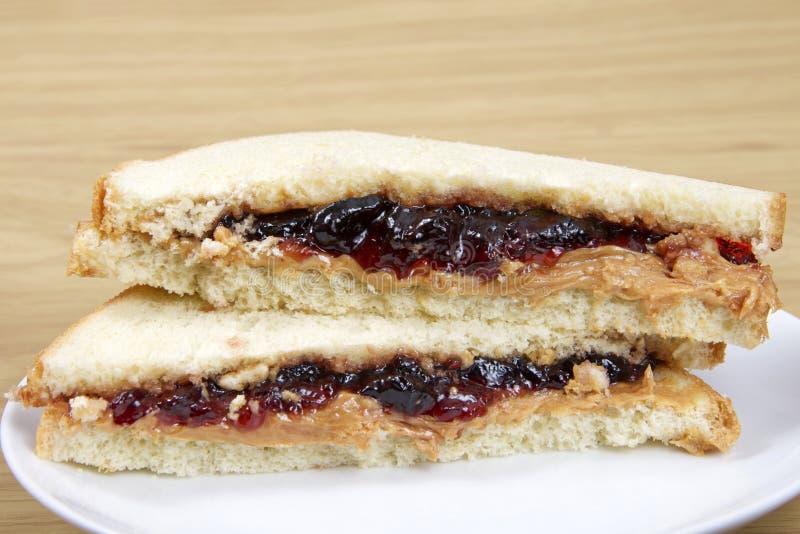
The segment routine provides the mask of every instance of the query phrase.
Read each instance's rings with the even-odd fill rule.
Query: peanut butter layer
[[[522,295],[535,304],[552,294],[567,290],[586,290],[600,298],[616,297],[640,302],[645,313],[653,316],[687,298],[696,298],[710,307],[726,307],[737,317],[764,316],[780,306],[770,267],[758,264],[736,265],[720,257],[714,239],[697,232],[686,232],[668,237],[656,245],[654,253],[641,253],[614,246],[578,249],[564,253],[555,265],[547,266],[510,261],[502,262],[500,275],[493,279],[429,270],[420,270],[402,280],[387,271],[367,272],[347,254],[335,257],[321,253],[299,255],[282,245],[283,240],[276,238],[253,242],[244,242],[225,228],[218,228],[214,238],[199,242],[193,239],[182,239],[176,248],[188,258],[222,264],[242,262],[253,267],[270,269],[278,276],[294,276],[303,271],[321,272],[330,280],[341,273],[379,292],[401,291],[420,286],[438,294],[483,295]]]
[[[563,390],[546,390],[518,397],[504,399],[492,405],[486,415],[467,421],[442,422],[427,416],[409,416],[386,411],[373,399],[344,392],[322,409],[299,416],[276,414],[266,419],[262,425],[252,431],[242,431],[224,424],[195,427],[164,424],[151,414],[127,427],[115,425],[109,412],[100,405],[94,421],[86,413],[86,402],[80,402],[80,411],[70,414],[69,404],[63,401],[49,405],[48,410],[61,413],[61,424],[77,431],[82,424],[96,425],[110,432],[123,428],[134,434],[155,438],[238,443],[262,447],[279,447],[314,444],[340,444],[367,448],[372,439],[384,433],[412,440],[416,448],[435,461],[441,443],[459,438],[464,432],[482,429],[490,425],[515,425],[534,415],[564,416],[595,413],[610,413],[614,410],[641,406],[675,410],[679,414],[698,408],[710,414],[707,428],[687,428],[685,434],[672,439],[672,443],[694,454],[727,449],[738,439],[739,425],[729,400],[723,398],[698,379],[681,370],[657,368],[655,372],[648,370],[639,382],[610,385],[598,379],[587,364]]]

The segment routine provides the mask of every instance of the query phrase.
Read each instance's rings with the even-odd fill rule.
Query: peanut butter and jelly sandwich
[[[162,473],[253,472],[347,465],[402,465],[557,449],[636,445],[653,439],[696,454],[730,449],[740,432],[731,403],[684,369],[711,368],[723,361],[726,342],[752,348],[767,337],[767,316],[780,305],[766,256],[781,246],[785,209],[784,195],[594,163],[458,143],[357,132],[311,132],[242,139],[199,148],[156,161],[132,161],[96,181],[91,220],[79,224],[67,270],[74,275],[112,277],[133,286],[69,329],[40,355],[18,395],[27,405],[46,407],[38,433],[38,452],[43,458],[93,465],[105,470],[148,469]]]

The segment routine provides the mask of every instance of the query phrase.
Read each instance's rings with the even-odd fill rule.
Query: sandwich
[[[540,451],[663,442],[696,454],[730,449],[741,431],[730,402],[685,369],[713,367],[723,361],[726,342],[752,347],[766,338],[766,316],[780,305],[765,254],[782,246],[784,195],[579,161],[462,144],[357,132],[316,132],[252,138],[203,147],[157,161],[129,163],[96,181],[91,221],[79,223],[67,272],[74,275],[114,277],[133,286],[76,324],[40,354],[16,396],[26,405],[45,407],[37,436],[37,453],[44,458],[81,463],[109,471],[140,469],[176,474],[278,471],[342,465],[403,465]]]

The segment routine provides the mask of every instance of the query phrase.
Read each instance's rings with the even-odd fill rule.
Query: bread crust
[[[106,193],[106,185],[108,178],[107,174],[97,179],[94,186],[91,209],[92,221],[95,227],[98,228],[102,227],[102,223],[105,209],[104,204]],[[81,228],[81,225],[85,225],[87,222],[78,222],[78,232]]]
[[[52,396],[43,376],[48,355],[59,350],[75,331],[84,325],[90,323],[95,316],[110,306],[132,294],[142,291],[155,290],[141,287],[132,287],[125,290],[98,306],[91,312],[72,324],[52,341],[50,345],[38,353],[31,368],[26,375],[25,384],[13,390],[13,396],[27,406],[43,406],[52,401]]]
[[[221,213],[246,206],[255,211],[267,213],[322,205],[349,196],[382,194],[405,204],[464,202],[501,209],[512,207],[543,207],[578,217],[592,215],[614,222],[636,223],[658,231],[673,232],[688,228],[705,227],[720,237],[752,242],[759,254],[781,246],[785,215],[785,195],[596,163],[467,144],[362,132],[305,132],[236,140],[193,149],[156,161],[135,161],[97,180],[96,197],[105,206],[92,209],[96,227],[108,233],[118,233],[130,230],[150,232],[158,238],[189,232],[199,236]]]
[[[786,210],[786,194],[782,192],[774,194],[771,205],[769,209],[771,223],[769,224],[770,229],[766,240],[770,247],[774,251],[782,248],[782,239],[785,228]]]

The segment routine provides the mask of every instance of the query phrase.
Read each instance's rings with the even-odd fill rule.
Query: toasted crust
[[[104,214],[104,202],[106,194],[106,183],[109,177],[103,176],[96,180],[93,191],[93,195],[91,208],[92,220],[97,228],[101,226]],[[88,223],[82,222],[78,224],[78,230],[80,230],[81,226]]]
[[[605,392],[580,393],[552,392],[511,399],[490,407],[489,414],[467,422],[438,423],[424,418],[407,418],[384,413],[379,407],[354,410],[343,415],[353,421],[342,421],[334,405],[315,413],[290,420],[271,420],[266,429],[247,433],[244,439],[232,428],[209,427],[166,429],[162,432],[146,425],[118,426],[105,419],[70,417],[67,402],[50,405],[44,412],[37,435],[37,454],[46,459],[84,463],[108,471],[142,469],[185,475],[207,472],[256,472],[342,465],[403,465],[428,460],[445,461],[555,449],[582,449],[598,446],[634,446],[649,440],[672,444],[695,454],[728,450],[738,438],[741,429],[730,402],[700,380],[683,371],[664,368],[646,376],[640,384],[620,384]],[[324,410],[337,412],[326,417]]]
[[[752,242],[759,254],[781,247],[785,215],[785,195],[595,163],[466,144],[361,132],[309,132],[242,139],[198,148],[155,161],[134,161],[97,180],[93,210],[94,226],[110,234],[132,230],[148,233],[160,241],[176,234],[203,235],[222,213],[244,206],[265,213],[320,205],[351,196],[381,194],[407,204],[464,202],[498,208],[541,206],[574,216],[595,215],[614,222],[635,223],[660,231],[672,232],[699,226],[721,237]]]

